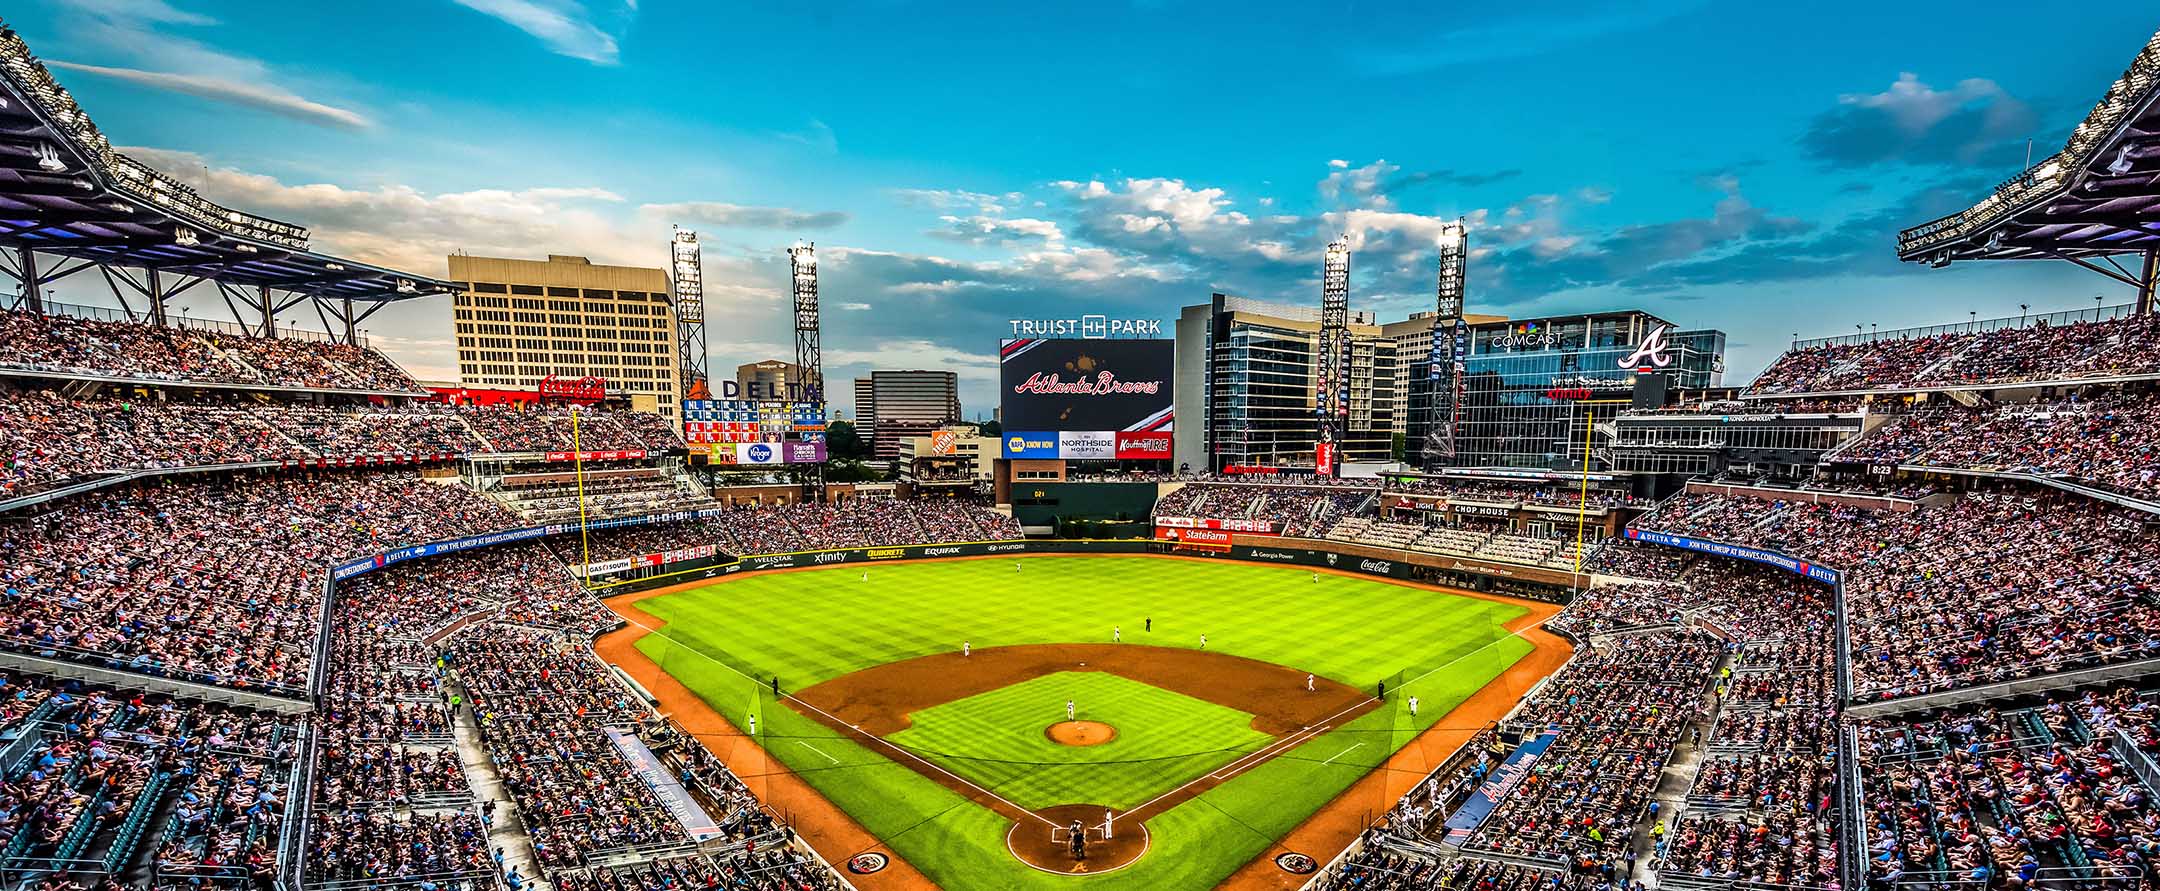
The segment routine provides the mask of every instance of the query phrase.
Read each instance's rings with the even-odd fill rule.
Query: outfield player
[[[1313,571],[1311,575],[1311,579],[1313,583],[1317,584],[1318,580],[1318,576],[1317,571]]]
[[[1419,698],[1412,694],[1407,701],[1410,713],[1413,717],[1417,716],[1419,708]]]
[[[1065,706],[1068,722],[1075,720],[1076,709],[1075,702],[1069,698]]]
[[[1121,643],[1121,627],[1114,625],[1113,628],[1113,643]]]
[[[1203,632],[1199,637],[1199,648],[1204,650],[1207,644],[1207,635]]]

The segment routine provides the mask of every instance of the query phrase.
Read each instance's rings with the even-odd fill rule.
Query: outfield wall
[[[748,572],[824,566],[1011,554],[1167,554],[1341,570],[1404,580],[1455,584],[1448,576],[1474,575],[1541,589],[1545,599],[1564,600],[1576,577],[1569,573],[1339,542],[1238,535],[1227,550],[1179,548],[1149,540],[1032,539],[818,550],[731,558],[724,555],[685,562],[655,575],[592,585],[594,592],[605,597]]]

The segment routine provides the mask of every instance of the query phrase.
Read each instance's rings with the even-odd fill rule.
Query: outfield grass
[[[1500,626],[1523,613],[1520,607],[1375,581],[1265,565],[1148,558],[1035,557],[885,565],[854,567],[748,575],[639,604],[669,624],[638,647],[738,725],[755,712],[765,748],[935,881],[950,889],[1201,889],[1215,885],[1532,649]],[[881,743],[846,737],[769,700],[768,679],[776,676],[792,691],[878,664],[958,649],[964,640],[977,647],[1110,641],[1112,625],[1121,626],[1128,642],[1191,647],[1204,632],[1211,650],[1292,667],[1364,689],[1388,681],[1389,703],[1148,821],[1153,847],[1146,858],[1121,871],[1092,877],[1054,876],[1026,868],[1005,852],[1003,819],[891,760]],[[1422,698],[1420,714],[1413,718],[1403,705],[1407,694]]]
[[[1124,812],[1270,742],[1272,737],[1251,727],[1254,715],[1111,674],[1096,672],[1059,672],[913,713],[911,727],[886,736],[892,742],[927,758],[1030,811],[1061,804],[1101,804]],[[1075,747],[1053,742],[1043,732],[1048,725],[1065,720],[1063,706],[1068,699],[1076,703],[1078,720],[1103,722],[1116,729],[1117,737],[1100,745]]]

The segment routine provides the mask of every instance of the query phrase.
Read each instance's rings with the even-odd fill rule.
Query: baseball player
[[[867,582],[867,571],[864,571],[861,575],[861,581]]]
[[[1312,673],[1308,673],[1305,683],[1305,689],[1309,692],[1316,692],[1315,677]]]
[[[1313,583],[1317,584],[1318,578],[1317,571],[1312,571],[1311,578]]]
[[[1069,698],[1065,706],[1068,721],[1075,720],[1076,709],[1075,702]]]
[[[963,657],[966,658],[971,655],[971,642],[965,641],[963,643]]]
[[[748,716],[748,734],[754,737],[757,733],[757,717],[755,714]]]
[[[1417,716],[1419,708],[1419,698],[1413,694],[1407,699],[1410,714],[1414,717]]]
[[[1016,573],[1021,571],[1021,561],[1015,560],[1014,566]]]
[[[1202,633],[1199,638],[1199,647],[1204,650],[1207,644],[1207,637],[1205,633]]]
[[[1113,643],[1121,643],[1121,627],[1114,625],[1113,628]]]

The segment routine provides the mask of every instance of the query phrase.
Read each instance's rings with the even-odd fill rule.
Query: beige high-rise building
[[[679,419],[681,398],[676,320],[670,302],[670,282],[664,269],[594,264],[584,257],[550,255],[544,261],[451,255],[448,278],[464,288],[453,296],[454,327],[461,384],[466,386],[533,388],[550,375],[570,381],[589,376],[605,379],[609,392],[627,394],[634,408]]]

